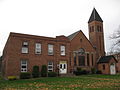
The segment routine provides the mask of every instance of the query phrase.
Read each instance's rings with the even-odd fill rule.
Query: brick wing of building
[[[100,60],[101,56],[104,56],[105,54],[104,43],[104,38],[103,21],[99,15],[95,8],[94,8],[88,22],[89,40],[87,38],[81,30],[78,31],[68,36],[56,36],[56,38],[47,37],[31,35],[26,34],[14,33],[10,33],[4,49],[3,52],[2,69],[2,73],[4,77],[13,76],[19,76],[21,72],[32,72],[33,66],[37,65],[38,66],[41,68],[42,65],[47,65],[48,72],[50,71],[59,72],[59,74],[66,74],[73,73],[74,70],[78,67],[85,69],[90,71],[92,67],[93,68],[98,68],[98,61]],[[101,71],[104,72],[104,70],[106,70],[111,67],[109,67],[102,69],[101,68],[106,67],[103,61],[99,66]],[[116,60],[115,62],[112,58],[112,63],[115,63],[114,66],[116,63]],[[110,74],[110,72],[107,72],[103,74]]]

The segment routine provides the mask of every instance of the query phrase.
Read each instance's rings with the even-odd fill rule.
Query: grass
[[[12,81],[0,80],[0,90],[20,90],[18,89],[23,90],[113,90],[120,89],[120,75],[80,75],[82,76],[68,77],[46,77],[44,78],[42,77],[34,79],[18,80]]]

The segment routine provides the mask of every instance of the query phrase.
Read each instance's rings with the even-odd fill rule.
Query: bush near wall
[[[42,65],[41,72],[41,77],[47,77],[47,66],[46,65]]]
[[[39,70],[39,66],[33,66],[32,77],[35,78],[39,77],[39,73],[40,75]]]
[[[48,72],[48,77],[56,77],[57,75],[57,73],[55,72]]]
[[[98,70],[97,69],[96,74],[102,74],[102,71]]]
[[[91,73],[90,72],[86,70],[82,70],[81,68],[77,68],[76,72],[75,70],[74,73],[76,75],[83,75]]]
[[[31,73],[27,72],[23,72],[21,73],[20,74],[20,79],[27,79],[31,78]]]
[[[92,74],[96,74],[96,70],[97,72],[96,68],[91,68],[91,72]]]

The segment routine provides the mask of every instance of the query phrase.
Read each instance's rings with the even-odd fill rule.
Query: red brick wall
[[[116,63],[116,61],[112,58],[109,63],[104,63],[98,64],[98,70],[102,71],[102,74],[110,74],[110,65],[113,63],[117,64]],[[105,65],[105,70],[103,70],[103,65]]]
[[[21,65],[20,61],[23,59],[28,60],[28,72],[32,72],[32,69],[34,65],[36,65],[40,66],[41,69],[41,66],[45,64],[46,66],[48,63],[48,61],[53,61],[54,63],[54,71],[56,71],[57,64],[59,64],[59,61],[63,60],[68,62],[67,67],[68,65],[68,73],[69,71],[69,50],[70,44],[68,38],[64,37],[66,36],[61,36],[54,38],[43,37],[30,35],[19,34],[15,33],[11,33],[9,39],[9,40],[6,45],[7,46],[7,50],[5,47],[4,51],[8,53],[5,53],[4,62],[6,61],[5,66],[4,64],[4,69],[5,75],[3,76],[10,76],[14,75],[19,76],[20,72],[21,72],[21,68],[20,65]],[[23,54],[21,53],[22,43],[24,41],[28,41],[29,45],[29,49],[28,54]],[[42,54],[38,55],[35,54],[35,43],[36,43],[39,42],[42,44]],[[54,55],[50,56],[48,54],[48,44],[53,44],[54,46]],[[61,56],[60,53],[60,45],[65,45],[66,47],[66,54],[65,56]]]
[[[94,32],[90,32],[90,29],[89,32],[89,38],[91,42],[93,45],[94,46],[96,46],[97,54],[97,58],[101,57],[99,56],[104,56],[105,54],[104,41],[104,36],[103,23],[98,21],[94,21],[88,24],[89,29],[91,26],[94,26]],[[101,28],[102,32],[95,31],[97,30],[97,25],[101,26]],[[101,38],[101,44],[100,46],[100,42],[99,38]],[[100,49],[101,46],[101,51]]]
[[[91,70],[90,69],[95,66],[96,60],[96,52],[94,48],[93,48],[91,44],[81,30],[71,41],[70,46],[71,44],[70,50],[71,48],[71,55],[72,67],[74,67],[74,59],[73,52],[76,51],[77,51],[81,48],[83,48],[85,50],[85,66],[80,68]],[[89,53],[89,58],[90,66],[87,65],[87,54],[86,53]],[[91,54],[93,54],[94,62],[94,66],[92,66],[92,61]],[[82,39],[82,42],[79,40]],[[78,61],[77,62],[78,64]]]

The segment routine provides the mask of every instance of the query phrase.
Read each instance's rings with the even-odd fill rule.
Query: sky
[[[99,14],[103,20],[104,30],[105,48],[106,52],[109,52],[111,46],[113,41],[109,38],[117,29],[120,25],[120,0],[0,0],[0,55],[2,55],[2,52],[10,32],[14,32],[21,33],[36,35],[42,36],[53,37],[61,35],[63,35],[67,36],[79,30],[82,30],[84,34],[88,37],[88,21],[94,7],[95,7]]]

